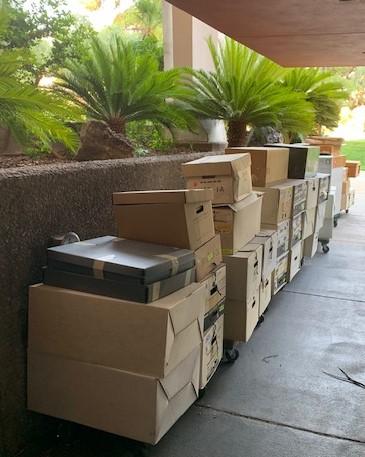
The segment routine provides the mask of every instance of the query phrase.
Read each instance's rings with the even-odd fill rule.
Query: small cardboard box
[[[249,194],[252,190],[251,171],[250,172],[251,162],[250,154],[229,154],[225,155],[208,156],[186,163],[182,165],[182,171],[186,181],[186,186],[191,189],[206,188],[212,188],[214,193],[213,200],[213,204],[231,204],[239,201]]]
[[[272,295],[276,295],[288,282],[289,260],[289,253],[285,253],[280,259],[278,259],[277,267],[276,267],[272,274]]]
[[[200,380],[200,389],[204,389],[216,371],[223,356],[223,343],[224,321],[224,304],[221,310],[216,313],[216,318],[204,332],[204,335],[202,349],[201,371]]]
[[[197,283],[199,282],[212,272],[222,261],[222,254],[221,239],[219,233],[210,240],[203,245],[194,252],[195,256],[196,276]]]
[[[287,253],[289,249],[290,241],[290,219],[289,219],[275,225],[267,224],[263,224],[262,227],[264,229],[269,229],[277,231],[277,259]]]
[[[293,200],[292,217],[293,217],[304,211],[306,207],[307,195],[308,189],[307,180],[289,180],[289,182],[293,187]]]
[[[333,156],[333,160],[332,164],[333,168],[345,167],[346,165],[346,156],[344,155],[335,155],[337,156]]]
[[[236,254],[223,257],[227,267],[227,298],[240,301],[251,302],[254,295],[259,288],[262,274],[262,261],[263,249],[262,245],[251,245],[248,251],[238,252]]]
[[[276,266],[277,259],[278,241],[278,234],[276,230],[270,230],[266,229],[259,232],[257,236],[253,238],[252,243],[260,244],[263,246],[262,279],[263,281],[269,277],[270,277],[273,270]]]
[[[261,220],[262,224],[270,224],[275,225],[291,217],[292,211],[293,189],[293,185],[286,181],[284,183],[276,184],[269,187],[255,187],[255,189],[263,193],[262,207]]]
[[[260,288],[260,297],[259,310],[259,314],[260,316],[264,313],[268,306],[271,300],[272,288],[272,274],[270,274],[266,279],[261,281]]]
[[[196,347],[165,377],[160,379],[104,366],[82,362],[49,354],[39,353],[29,350],[28,355],[28,409],[62,419],[74,422],[125,437],[155,445],[162,437],[198,398],[201,361],[201,344]]]
[[[317,177],[315,178],[309,178],[307,181],[307,190],[306,209],[308,210],[316,207],[318,203],[319,193],[319,178]]]
[[[361,162],[360,161],[356,161],[346,160],[346,166],[348,169],[348,177],[357,177],[360,173]]]
[[[289,280],[290,282],[294,278],[296,274],[300,271],[302,262],[302,257],[303,243],[304,242],[300,241],[291,249],[289,257],[289,273],[288,271]]]
[[[302,240],[303,232],[303,217],[305,213],[303,212],[299,214],[292,218],[290,225],[290,247],[293,248],[293,246],[297,244],[298,242]]]
[[[192,190],[145,191],[137,192],[122,192],[113,194],[113,203],[118,229],[119,236],[124,238],[195,250],[215,236],[212,209],[213,190],[209,189]]]
[[[314,233],[316,221],[317,207],[313,207],[315,208],[308,209],[304,212],[303,219],[303,234],[302,236],[303,240],[305,239]]]
[[[212,272],[204,279],[200,282],[204,287],[206,292],[205,301],[205,314],[214,308],[225,298],[226,294],[226,264],[221,264]]]
[[[303,251],[304,257],[313,258],[315,255],[317,251],[318,247],[319,235],[318,231],[312,235],[305,240],[304,239]],[[332,225],[333,227],[333,223],[332,221]]]
[[[255,147],[243,147],[241,148],[227,148],[225,153],[232,153],[237,152],[250,153],[251,157],[251,173],[253,186],[266,187],[273,183],[288,179],[289,148]]]
[[[330,174],[318,173],[319,183],[319,188],[318,203],[320,203],[327,200],[330,190]]]
[[[321,229],[324,224],[325,215],[326,211],[327,202],[324,201],[318,205],[316,215],[316,220],[315,225],[314,232],[317,232]]]
[[[318,172],[320,173],[332,175],[333,163],[333,157],[328,155],[320,155],[319,160]]]
[[[221,235],[222,249],[223,255],[230,255],[237,251],[246,244],[260,231],[262,196],[256,192],[252,192],[251,194],[239,202],[231,205],[222,205],[214,206],[213,210],[215,230]]]
[[[248,342],[258,322],[259,316],[259,308],[260,292],[258,287],[250,301],[230,299],[227,298],[225,306],[224,325],[224,339],[231,341],[239,341]]]
[[[195,283],[168,296],[149,304],[132,302],[43,285],[31,286],[29,290],[29,309],[28,346],[31,351],[45,353],[161,378],[168,374],[202,341],[204,308],[206,296],[205,287]]]

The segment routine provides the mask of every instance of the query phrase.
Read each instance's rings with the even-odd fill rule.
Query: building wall
[[[0,170],[0,457],[12,456],[31,442],[40,439],[44,442],[54,429],[58,422],[26,411],[26,352],[27,330],[27,291],[28,285],[40,282],[42,277],[41,268],[46,262],[46,248],[52,235],[74,231],[83,239],[116,233],[112,212],[111,197],[114,191],[182,188],[184,184],[180,171],[181,163],[202,156],[202,154],[182,154],[173,156],[164,156],[149,158],[48,165],[18,169]]]

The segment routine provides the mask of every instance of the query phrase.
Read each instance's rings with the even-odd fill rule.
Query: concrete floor
[[[248,344],[240,346],[240,357],[235,364],[221,367],[209,385],[205,396],[173,428],[155,448],[148,448],[95,431],[84,431],[76,443],[67,448],[60,446],[47,453],[47,457],[111,456],[188,457],[365,457],[365,390],[348,383],[341,382],[326,376],[323,371],[338,374],[338,367],[342,368],[358,380],[365,382],[365,279],[363,265],[365,261],[365,173],[355,181],[357,189],[356,204],[347,215],[341,217],[327,256],[319,252],[313,260],[308,261],[293,282],[274,298],[266,314],[265,321],[256,331]]]

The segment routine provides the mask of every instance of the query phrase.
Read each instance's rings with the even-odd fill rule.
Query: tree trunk
[[[227,139],[228,143],[228,147],[243,147],[247,145],[247,126],[243,121],[239,120],[229,120],[228,123]]]
[[[124,119],[122,118],[112,118],[107,121],[108,126],[110,127],[113,132],[124,135],[125,137],[126,129],[126,123]]]

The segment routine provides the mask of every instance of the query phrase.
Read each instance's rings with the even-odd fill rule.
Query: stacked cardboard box
[[[345,165],[348,169],[348,177],[350,177],[354,178],[358,176],[359,176],[360,172],[361,162],[359,161],[347,160]]]
[[[191,188],[208,187],[214,190],[213,205],[215,231],[220,234],[222,242],[223,259],[227,266],[227,296],[225,306],[224,329],[224,339],[231,341],[247,341],[251,335],[258,321],[259,315],[259,298],[261,279],[261,267],[263,248],[258,245],[256,250],[249,252],[243,251],[248,242],[260,232],[261,205],[262,201],[261,195],[252,191],[250,154],[245,153],[235,153],[222,155],[205,157],[182,165],[182,170],[186,180],[187,187]]]

